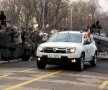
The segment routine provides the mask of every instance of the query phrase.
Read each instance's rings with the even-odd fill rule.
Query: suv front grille
[[[48,47],[44,49],[43,52],[48,53],[67,53],[66,49],[64,48],[54,48]]]

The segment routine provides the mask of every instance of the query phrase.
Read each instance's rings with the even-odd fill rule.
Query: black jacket
[[[6,25],[6,16],[3,14],[1,14],[0,17],[1,25]]]

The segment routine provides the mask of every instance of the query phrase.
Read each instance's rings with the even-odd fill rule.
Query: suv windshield
[[[82,41],[82,35],[77,33],[56,33],[56,34],[52,36],[49,40],[49,42],[70,42],[81,43]]]

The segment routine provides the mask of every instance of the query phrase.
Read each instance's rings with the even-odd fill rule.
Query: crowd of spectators
[[[24,50],[26,51],[29,50],[30,54],[34,56],[35,56],[36,48],[37,50],[38,45],[44,42],[48,39],[48,35],[44,34],[39,34],[38,30],[25,29],[14,26],[7,26],[6,23],[6,17],[3,12],[4,11],[1,11],[0,18],[0,51],[1,53],[1,49],[4,48],[8,48],[11,50],[9,51],[13,51],[10,49],[14,49],[11,47],[16,44],[22,45],[24,46]]]

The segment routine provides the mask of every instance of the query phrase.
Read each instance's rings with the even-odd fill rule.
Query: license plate
[[[61,56],[59,55],[48,55],[48,58],[61,58]]]

